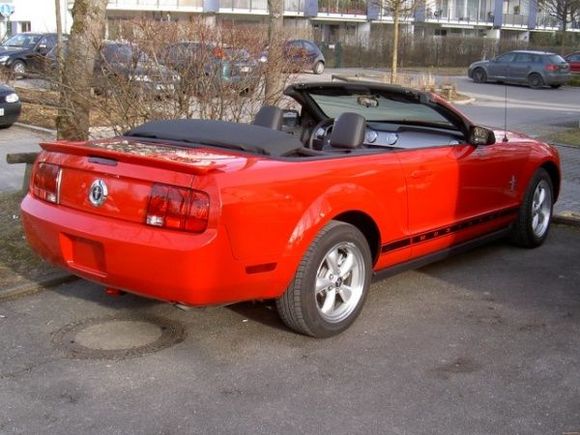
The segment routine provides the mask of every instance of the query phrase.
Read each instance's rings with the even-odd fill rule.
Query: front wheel
[[[320,338],[333,336],[345,330],[353,323],[360,313],[364,304],[370,284],[371,276],[371,254],[369,246],[363,234],[354,226],[344,222],[332,221],[319,232],[301,261],[293,280],[284,294],[276,302],[278,312],[283,322],[290,328],[300,333]]]
[[[325,68],[325,66],[323,62],[321,61],[317,61],[313,67],[313,70],[314,74],[319,75],[323,73]]]
[[[512,231],[512,241],[517,245],[528,248],[533,248],[541,245],[547,237],[551,222],[553,207],[553,188],[552,181],[548,173],[541,167],[534,175],[529,184],[519,211],[518,217]]]
[[[474,82],[479,83],[483,83],[487,81],[487,75],[485,71],[481,68],[478,68],[474,70],[472,74]]]
[[[15,78],[25,77],[26,73],[26,66],[24,62],[20,60],[16,60],[12,63],[11,68],[12,74],[13,74]]]

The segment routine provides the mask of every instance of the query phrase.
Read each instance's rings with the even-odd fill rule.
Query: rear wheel
[[[300,333],[316,337],[328,337],[338,334],[348,328],[360,314],[370,286],[371,272],[371,254],[367,241],[361,232],[355,226],[342,222],[332,221],[321,230],[304,256],[293,280],[283,296],[275,302],[282,321],[290,328]]]
[[[485,71],[481,68],[478,68],[474,70],[472,74],[474,82],[479,83],[483,83],[487,81],[487,75]]]
[[[549,230],[552,216],[553,204],[553,188],[552,181],[548,173],[542,167],[534,174],[526,191],[523,202],[520,208],[517,220],[512,231],[512,241],[517,245],[528,248],[533,248],[541,245],[547,237]]]
[[[319,61],[314,64],[313,69],[314,74],[320,75],[321,74],[324,72],[325,66],[323,62],[321,61]]]
[[[544,81],[541,75],[540,75],[536,73],[532,73],[528,78],[528,83],[531,88],[536,89],[540,88],[544,85]]]

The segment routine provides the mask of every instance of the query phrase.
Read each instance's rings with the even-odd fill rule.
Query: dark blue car
[[[18,120],[21,112],[21,104],[18,96],[13,89],[0,83],[0,128],[5,128],[9,127]]]

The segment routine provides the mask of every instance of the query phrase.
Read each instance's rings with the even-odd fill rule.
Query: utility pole
[[[57,43],[56,49],[57,65],[57,83],[61,84],[62,80],[62,65],[63,55],[62,57],[63,49],[63,40],[62,33],[63,35],[62,22],[62,17],[61,0],[55,0],[56,23]]]

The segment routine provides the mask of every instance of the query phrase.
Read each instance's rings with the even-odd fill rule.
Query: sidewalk
[[[559,214],[565,212],[572,212],[580,214],[580,148],[576,148],[569,146],[557,146],[560,153],[562,176],[561,191],[559,199],[554,208],[554,213]]]

